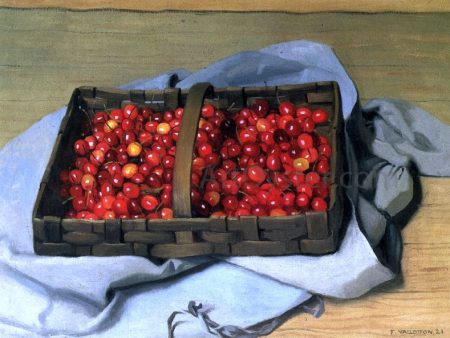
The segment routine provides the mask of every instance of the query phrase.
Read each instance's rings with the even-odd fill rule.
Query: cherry
[[[318,173],[313,171],[306,174],[306,182],[313,186],[319,182],[320,182],[320,177]]]
[[[328,121],[328,113],[322,109],[319,108],[319,109],[314,110],[311,117],[314,122],[314,123],[318,124],[320,123],[324,123]]]
[[[315,128],[315,124],[313,120],[310,118],[308,117],[304,119],[300,122],[300,125],[303,131],[306,132],[311,133],[313,132]]]
[[[258,166],[255,165],[250,167],[247,170],[247,175],[250,180],[259,184],[260,184],[266,180],[267,174],[260,166]]]
[[[297,141],[298,146],[302,149],[308,149],[313,147],[313,139],[311,135],[306,133],[303,133],[298,136]]]
[[[220,195],[218,192],[214,191],[209,191],[205,193],[203,197],[204,201],[206,201],[211,207],[215,207],[220,201]]]
[[[128,119],[134,120],[138,117],[139,111],[138,109],[135,105],[131,104],[127,104],[123,109],[123,114],[125,118],[130,118]]]
[[[300,133],[301,128],[299,123],[297,121],[293,120],[290,120],[286,122],[284,128],[288,134],[289,135],[294,138],[298,136]]]
[[[117,200],[116,198],[112,204],[112,209],[116,214],[121,215],[127,215],[128,213],[128,203],[125,199],[119,198]]]
[[[85,209],[86,207],[86,201],[84,197],[82,196],[77,196],[72,199],[72,206],[74,210],[78,212]]]
[[[69,172],[69,182],[72,184],[80,184],[81,181],[83,176],[83,172],[82,171],[78,169],[74,169]]]
[[[119,123],[115,120],[111,119],[107,121],[106,121],[104,125],[103,131],[106,133],[108,133],[119,127]]]
[[[328,207],[326,202],[323,198],[319,197],[314,197],[311,203],[311,206],[314,211],[326,211]]]
[[[293,167],[296,171],[303,172],[309,169],[309,161],[305,158],[300,157],[293,160]]]
[[[145,160],[147,164],[148,164],[152,167],[154,167],[160,164],[161,158],[158,152],[153,150],[151,151],[147,151],[145,155]]]
[[[296,186],[296,192],[299,193],[305,193],[310,199],[313,195],[313,190],[312,186],[308,183],[301,183]]]
[[[123,113],[121,109],[115,109],[111,111],[109,116],[111,117],[109,118],[118,122],[122,122],[123,118]]]
[[[131,157],[136,157],[140,155],[142,151],[142,146],[140,143],[136,142],[132,142],[128,144],[127,149],[127,154]]]
[[[237,207],[239,202],[238,201],[237,197],[232,195],[225,195],[222,200],[221,202],[225,210],[236,210]]]
[[[173,210],[170,208],[169,208],[166,207],[161,209],[160,214],[162,219],[172,219],[173,217]]]
[[[88,143],[84,140],[80,139],[81,140],[77,140],[74,144],[74,152],[78,155],[82,156],[86,155],[89,151],[89,147]]]
[[[213,106],[210,104],[204,104],[201,111],[201,116],[205,118],[210,118],[214,116],[215,110],[214,106]]]
[[[286,143],[290,141],[290,137],[286,131],[282,129],[276,129],[273,134],[273,138],[275,142],[279,144],[282,143]]]
[[[316,148],[308,148],[310,149],[306,149],[302,150],[300,156],[308,161],[310,164],[315,162],[318,158],[318,152]]]
[[[156,129],[157,133],[161,135],[165,135],[169,134],[169,133],[171,129],[170,124],[166,122],[161,122],[163,123],[159,123]]]
[[[247,142],[242,145],[242,154],[245,155],[252,157],[255,157],[259,155],[260,153],[260,148],[258,144],[254,142]]]
[[[94,187],[95,183],[95,179],[93,175],[91,174],[84,174],[81,180],[81,187],[85,190],[90,190]]]
[[[209,155],[213,152],[213,148],[212,148],[211,144],[207,143],[202,143],[198,145],[197,146],[197,151],[199,155],[200,156],[204,158]]]
[[[275,208],[270,211],[270,216],[275,217],[286,216],[287,214],[287,212],[281,208]]]
[[[159,202],[157,198],[151,195],[145,195],[141,197],[140,203],[141,207],[146,210],[148,211],[152,211],[156,209],[159,204]]]
[[[329,163],[327,159],[321,159],[317,162],[316,167],[316,171],[321,175],[325,175],[329,173],[330,172],[330,168]]]
[[[304,118],[311,117],[312,115],[312,113],[310,109],[306,107],[298,107],[296,110],[296,117],[303,121]]]
[[[292,103],[288,101],[283,101],[285,102],[280,103],[279,108],[279,112],[282,116],[284,115],[288,115],[293,116],[295,111],[295,107]]]
[[[316,184],[314,187],[314,195],[315,195],[319,197],[325,198],[329,196],[329,187],[327,183],[321,181],[321,182],[316,183]]]
[[[125,182],[123,186],[123,193],[129,198],[138,198],[140,194],[140,190],[138,185],[134,183]]]
[[[299,193],[296,198],[295,201],[296,205],[300,208],[305,208],[309,206],[310,197],[305,193]]]
[[[318,151],[319,155],[324,156],[328,158],[330,158],[332,153],[331,146],[328,144],[320,144],[318,147]]]
[[[138,172],[138,167],[136,164],[132,163],[126,163],[122,168],[122,173],[123,177],[128,178],[130,178]]]
[[[269,104],[267,100],[263,99],[256,99],[253,103],[251,107],[253,111],[257,117],[262,117],[266,116],[269,110]]]

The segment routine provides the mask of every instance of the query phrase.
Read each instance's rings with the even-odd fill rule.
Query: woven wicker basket
[[[76,88],[73,94],[58,134],[50,160],[44,174],[33,212],[34,247],[36,254],[44,255],[83,256],[137,255],[147,257],[168,258],[215,254],[244,256],[251,255],[324,254],[336,251],[343,215],[343,192],[339,180],[343,170],[343,142],[341,106],[338,85],[332,81],[311,84],[244,88],[233,87],[214,89],[208,84],[197,84],[188,91],[175,88],[145,91],[139,90],[128,91],[87,87]],[[266,98],[273,107],[286,100],[316,108],[321,107],[329,113],[329,122],[318,126],[317,131],[329,137],[333,150],[331,166],[329,209],[325,212],[308,212],[294,216],[276,217],[265,217],[247,216],[243,217],[191,218],[190,178],[192,155],[201,107],[204,101],[233,114],[252,103],[256,98]],[[80,136],[82,122],[100,110],[122,107],[129,103],[149,107],[158,111],[172,110],[180,106],[185,107],[177,148],[174,172],[173,193],[174,218],[170,220],[121,219],[89,221],[63,218],[65,208],[58,195],[58,172],[74,160],[73,143]]]

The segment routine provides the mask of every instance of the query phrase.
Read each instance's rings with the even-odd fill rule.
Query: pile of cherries
[[[321,108],[312,110],[304,106],[297,107],[289,101],[281,102],[275,110],[265,99],[255,99],[251,106],[231,115],[208,104],[203,105],[195,143],[191,177],[191,199],[193,216],[241,216],[245,215],[272,216],[294,215],[308,210],[323,211],[328,207],[330,163],[332,151],[328,138],[316,132],[316,125],[328,122],[328,113]],[[74,142],[73,148],[76,157],[72,167],[61,171],[59,177],[61,183],[60,195],[64,202],[72,204],[64,217],[84,219],[143,218],[172,218],[172,184],[176,151],[176,142],[180,133],[183,108],[178,108],[174,111],[156,112],[148,107],[140,107],[130,104],[121,109],[97,112],[84,126],[82,137]]]

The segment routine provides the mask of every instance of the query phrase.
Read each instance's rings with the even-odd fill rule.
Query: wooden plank
[[[121,1],[99,0],[90,1],[86,0],[74,0],[69,2],[62,0],[42,0],[38,2],[31,0],[23,0],[19,2],[14,0],[0,0],[0,6],[8,7],[29,8],[66,8],[79,10],[96,9],[121,9],[145,11],[185,10],[206,11],[274,11],[300,13],[322,12],[331,11],[368,12],[387,12],[391,11],[404,12],[442,12],[450,10],[450,6],[448,2],[437,0],[420,1],[422,0],[397,1],[383,0],[361,2],[356,0],[346,0],[335,2],[331,2],[327,0],[299,0],[295,1],[283,0],[254,0],[250,1],[230,0],[225,2],[208,0],[174,0],[170,1],[162,0],[147,1],[143,0]]]

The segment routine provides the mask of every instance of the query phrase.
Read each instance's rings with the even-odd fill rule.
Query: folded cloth
[[[256,52],[244,52],[229,57],[193,74],[185,70],[175,70],[151,79],[140,79],[121,87],[125,89],[161,89],[168,86],[187,88],[196,82],[207,81],[218,87],[227,86],[271,85],[335,80],[340,84],[344,115],[347,120],[348,164],[353,173],[348,188],[353,212],[345,231],[345,236],[337,253],[318,257],[305,256],[265,257],[199,257],[187,259],[171,259],[160,265],[140,257],[85,257],[73,258],[36,256],[33,251],[31,213],[41,179],[65,108],[47,116],[5,146],[0,152],[0,330],[3,336],[41,337],[48,336],[162,337],[166,336],[183,337],[254,337],[269,333],[295,311],[303,311],[318,315],[324,310],[321,301],[314,294],[343,298],[358,297],[377,285],[391,280],[399,270],[401,243],[399,231],[392,218],[408,205],[413,195],[413,176],[407,168],[415,162],[420,172],[429,175],[449,175],[431,166],[421,166],[417,163],[441,153],[441,168],[449,168],[448,145],[450,141],[449,130],[426,113],[405,103],[384,99],[371,101],[365,110],[358,109],[356,89],[331,49],[324,45],[307,41],[295,41],[271,46]],[[364,149],[353,149],[349,140],[355,140],[364,145]],[[427,128],[418,128],[418,119]],[[402,156],[403,161],[397,161],[396,153]],[[366,128],[364,123],[370,121],[372,127]]]

